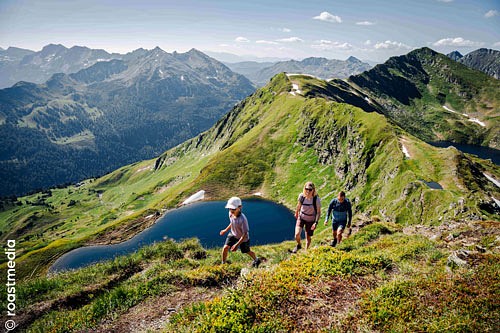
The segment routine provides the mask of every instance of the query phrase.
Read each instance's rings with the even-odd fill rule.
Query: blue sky
[[[394,55],[406,54],[413,49],[427,46],[439,52],[446,53],[457,50],[464,54],[481,47],[500,50],[500,0],[473,1],[453,0],[400,0],[396,1],[380,0],[288,1],[188,0],[175,1],[147,0],[138,1],[120,0],[0,0],[0,47],[5,48],[13,46],[37,50],[50,43],[62,44],[68,47],[78,45],[104,49],[109,52],[125,53],[141,47],[148,49],[158,46],[169,52],[184,52],[194,47],[202,51],[225,52],[243,56],[272,57],[302,59],[311,56],[319,56],[334,59],[344,59],[352,55],[361,59],[381,62]]]

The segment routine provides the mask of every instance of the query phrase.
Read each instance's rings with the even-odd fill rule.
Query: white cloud
[[[313,17],[313,19],[318,20],[329,22],[337,23],[341,23],[342,21],[342,19],[338,16],[337,16],[325,11],[326,12],[323,12],[318,16]]]
[[[278,45],[278,43],[273,41],[262,40],[258,40],[254,43],[261,44],[276,45]]]
[[[500,13],[496,10],[490,10],[484,15],[486,18],[490,18],[500,15]]]
[[[338,42],[334,42],[327,40],[322,40],[318,41],[315,41],[315,44],[312,44],[311,47],[312,48],[324,51],[329,50],[337,49],[344,50],[349,50],[353,49],[353,46],[347,42],[343,43]]]
[[[363,44],[368,46],[372,44],[371,40],[367,40],[364,42],[365,43]]]
[[[492,45],[495,47],[500,47],[500,41],[495,43]]]
[[[438,2],[450,3],[454,1],[455,0],[438,0]]]
[[[432,44],[435,46],[449,46],[470,47],[481,46],[482,44],[483,43],[466,40],[461,37],[456,37],[454,38],[444,38]]]
[[[244,37],[240,37],[242,36],[238,37],[234,40],[237,42],[240,43],[246,43],[250,42],[250,40]]]
[[[403,43],[394,41],[386,40],[388,41],[376,43],[374,47],[376,48],[374,49],[392,49],[390,50],[399,49],[404,49],[409,50],[413,48]]]
[[[303,40],[301,38],[297,37],[291,37],[289,38],[279,39],[275,41],[279,42],[283,42],[287,43],[298,42],[303,42]]]
[[[375,23],[374,22],[366,21],[362,21],[360,22],[356,22],[356,25],[368,26],[375,25]]]
[[[286,33],[292,32],[291,31],[291,29],[287,28],[281,28],[278,30]]]

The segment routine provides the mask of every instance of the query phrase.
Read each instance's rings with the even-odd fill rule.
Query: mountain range
[[[67,48],[59,44],[49,44],[37,52],[34,51],[10,47],[6,50],[0,50],[0,88],[4,88],[9,87],[20,81],[25,81],[35,83],[43,83],[49,79],[53,74],[60,73],[73,73],[85,68],[87,68],[100,61],[123,58],[121,54],[110,54],[104,50],[94,49],[78,46]]]
[[[304,59],[300,61],[293,60],[285,61],[281,61],[270,65],[266,63],[245,62],[241,63],[226,63],[226,65],[234,71],[244,75],[258,86],[263,86],[275,75],[282,72],[312,75],[322,79],[341,78],[346,78],[352,75],[361,73],[371,68],[373,66],[363,62],[356,58],[351,56],[345,61],[341,60],[312,57]]]
[[[248,79],[231,71],[221,63],[194,49],[186,53],[169,53],[158,48],[151,50],[140,49],[126,55],[121,59],[102,61],[72,74],[56,73],[43,84],[21,82],[0,91],[0,136],[2,144],[0,150],[0,195],[20,194],[39,188],[45,188],[106,173],[122,165],[154,156],[208,128],[233,105],[252,92],[254,88]],[[43,48],[50,55],[55,49],[64,50],[57,46]]]

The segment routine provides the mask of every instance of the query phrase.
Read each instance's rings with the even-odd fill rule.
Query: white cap
[[[225,207],[226,208],[232,209],[236,209],[238,207],[242,205],[242,202],[240,198],[236,197],[231,197],[228,201]]]

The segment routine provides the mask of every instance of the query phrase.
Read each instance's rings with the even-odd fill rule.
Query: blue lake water
[[[422,180],[424,183],[432,189],[442,190],[443,188],[439,183],[431,181],[432,182],[427,182]]]
[[[500,150],[492,148],[474,145],[462,144],[458,144],[453,142],[443,141],[438,142],[430,142],[428,143],[436,147],[445,148],[452,146],[461,151],[465,153],[469,153],[470,154],[475,155],[483,159],[491,159],[492,162],[497,165],[500,165]]]
[[[222,247],[227,234],[223,236],[218,235],[220,231],[229,225],[228,210],[224,208],[226,201],[209,201],[191,204],[168,212],[153,225],[127,241],[117,244],[82,247],[71,251],[63,255],[50,267],[49,271],[54,272],[84,267],[94,263],[112,259],[118,256],[131,253],[144,246],[168,239],[180,240],[188,238],[197,237],[205,248]],[[243,200],[243,212],[249,221],[251,246],[275,243],[294,239],[294,229],[295,219],[292,213],[288,208],[270,201],[258,199]]]

